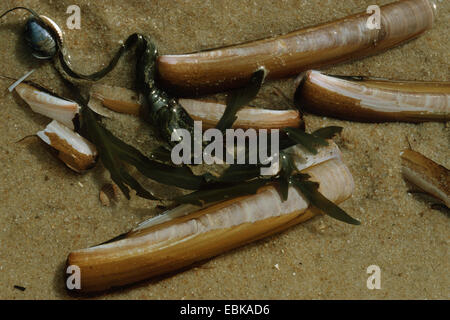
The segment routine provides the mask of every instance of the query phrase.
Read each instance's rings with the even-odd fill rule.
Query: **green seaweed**
[[[216,128],[222,131],[232,127],[237,118],[237,112],[244,106],[251,102],[256,96],[260,90],[265,78],[266,74],[265,68],[260,68],[252,75],[247,85],[241,88],[235,90],[228,97],[224,113],[218,123]]]
[[[155,200],[157,199],[153,194],[146,190],[127,172],[125,164],[130,164],[146,177],[161,183],[195,191],[189,194],[173,199],[179,203],[188,203],[202,206],[208,203],[227,200],[239,196],[255,194],[262,187],[268,184],[278,183],[283,202],[287,200],[290,186],[297,187],[313,206],[332,217],[341,221],[352,224],[360,224],[319,192],[319,184],[308,180],[309,176],[297,173],[293,157],[289,149],[295,145],[302,145],[307,152],[317,155],[319,147],[328,145],[328,139],[341,132],[343,128],[334,126],[319,129],[310,134],[298,128],[282,128],[285,135],[280,142],[280,160],[281,168],[278,174],[269,178],[260,176],[260,169],[263,165],[231,165],[221,176],[217,177],[207,174],[198,177],[186,166],[171,166],[170,151],[162,147],[154,150],[148,159],[141,152],[116,137],[102,125],[92,110],[87,107],[87,101],[83,99],[75,85],[69,83],[78,93],[78,102],[82,105],[81,114],[81,129],[84,133],[98,148],[101,161],[109,171],[113,180],[127,197],[130,198],[129,188],[135,189],[138,196]],[[262,86],[266,73],[265,68],[260,68],[251,77],[249,83],[245,86],[232,92],[228,97],[226,109],[217,126],[222,132],[231,127],[237,118],[237,112],[255,98]],[[136,43],[147,43],[138,40],[143,37],[135,34],[130,37],[116,55],[110,65],[103,70],[90,76],[80,76],[84,78],[95,78],[103,76],[112,69],[121,55]],[[147,50],[152,58],[155,54],[151,52],[152,47]],[[80,77],[78,74],[68,73],[72,76]]]
[[[271,178],[268,179],[260,178],[255,180],[247,181],[243,182],[243,183],[227,185],[221,184],[213,185],[201,190],[196,191],[186,195],[179,197],[173,200],[179,203],[185,203],[197,205],[202,206],[209,203],[228,200],[236,197],[248,195],[256,194],[259,189],[264,186],[275,181]]]
[[[101,161],[110,173],[112,179],[126,196],[129,200],[129,187],[136,190],[138,196],[155,200],[157,198],[141,186],[126,170],[124,163],[133,165],[142,174],[148,178],[167,185],[171,185],[182,188],[192,190],[198,189],[204,182],[203,178],[195,175],[186,167],[175,167],[166,165],[150,159],[143,155],[140,151],[124,142],[116,137],[97,120],[93,111],[87,107],[83,107],[81,111],[82,121],[81,129],[85,134],[87,138],[97,146]]]
[[[292,141],[303,146],[307,150],[314,155],[318,153],[317,146],[327,146],[328,142],[322,137],[307,133],[300,129],[296,128],[289,127],[282,129]]]
[[[301,192],[308,200],[312,206],[318,209],[325,214],[333,218],[346,223],[354,225],[360,225],[359,221],[353,218],[340,208],[331,201],[329,200],[318,191],[319,187],[319,183],[315,182],[309,180],[310,176],[303,174],[295,174],[290,179],[291,184],[298,188]]]

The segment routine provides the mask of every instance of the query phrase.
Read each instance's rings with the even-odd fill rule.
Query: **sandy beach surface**
[[[401,176],[400,152],[408,147],[408,141],[413,149],[450,169],[449,125],[440,123],[409,124],[405,123],[367,124],[336,120],[307,114],[305,118],[308,131],[332,124],[344,127],[342,135],[336,140],[353,175],[356,185],[353,197],[340,206],[363,223],[359,226],[346,225],[323,215],[276,235],[226,253],[198,266],[172,276],[144,282],[94,297],[106,299],[449,299],[449,224],[448,211],[433,209],[431,202],[421,196],[408,194],[410,187]],[[65,290],[64,273],[66,257],[71,251],[103,242],[129,230],[145,219],[161,212],[156,203],[134,197],[129,202],[122,196],[118,205],[103,207],[98,197],[101,186],[110,179],[102,164],[84,174],[75,174],[53,156],[40,140],[32,136],[48,124],[49,120],[32,112],[18,96],[7,91],[11,81],[0,80],[0,299],[71,299]],[[21,1],[3,0],[0,5],[1,12],[18,5],[25,6],[54,19],[64,30],[66,43],[76,69],[84,73],[96,70],[110,59],[121,41],[134,32],[149,34],[154,38],[162,54],[184,53],[272,36],[364,11],[371,4],[384,4],[393,1],[365,0],[332,1],[328,0],[235,0],[145,1],[31,0]],[[410,80],[450,81],[450,1],[436,1],[439,9],[435,26],[418,39],[379,55],[322,69],[333,74],[361,75]],[[18,10],[0,22],[0,75],[17,78],[33,68],[37,68],[30,79],[63,95],[68,93],[51,62],[42,62],[32,58],[21,36],[27,13]],[[135,117],[115,114],[105,122],[114,133],[145,152],[155,143],[148,126]],[[131,88],[133,77],[133,56],[129,54],[102,83]],[[69,30],[66,25],[67,7],[75,4],[81,8],[81,30]],[[368,290],[366,270],[372,264],[381,268],[381,290]],[[290,98],[295,90],[294,78],[275,82]],[[17,290],[14,285],[25,287],[25,291]],[[154,185],[161,193],[169,191]]]

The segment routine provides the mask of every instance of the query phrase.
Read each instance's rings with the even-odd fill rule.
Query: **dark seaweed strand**
[[[62,46],[62,44],[58,42],[59,46],[59,55],[58,55],[61,66],[65,73],[72,78],[76,79],[92,81],[97,81],[105,76],[114,69],[122,55],[129,50],[134,46],[137,40],[136,34],[131,35],[119,49],[110,62],[106,67],[94,73],[87,75],[79,73],[73,70],[70,62],[67,57],[66,50]]]
[[[99,80],[105,76],[114,69],[123,54],[135,46],[137,59],[136,68],[136,86],[139,92],[143,94],[145,98],[144,106],[142,109],[142,115],[143,119],[158,128],[163,139],[170,144],[171,142],[172,133],[177,129],[187,129],[192,135],[194,124],[193,120],[182,107],[175,98],[171,97],[165,92],[157,87],[155,80],[156,72],[156,60],[158,53],[156,46],[150,38],[141,34],[136,33],[129,36],[125,42],[119,49],[108,65],[103,69],[89,75],[84,75],[74,71],[66,57],[64,50],[60,50],[59,58],[62,68],[66,74],[72,78],[93,81]]]
[[[87,75],[82,74],[77,72],[73,70],[71,64],[66,55],[66,51],[60,41],[59,37],[57,37],[52,29],[47,27],[47,26],[37,13],[33,10],[29,8],[18,6],[20,7],[15,7],[6,11],[0,15],[0,19],[7,15],[9,13],[16,10],[25,10],[32,14],[35,19],[42,23],[42,26],[46,27],[46,29],[53,37],[55,41],[58,45],[59,54],[58,55],[62,68],[67,75],[75,79],[80,79],[84,80],[95,81],[99,80],[105,76],[114,69],[120,58],[120,57],[134,45],[137,39],[136,39],[135,35],[130,36],[126,41],[119,49],[113,58],[108,65],[103,69],[97,72]]]
[[[13,288],[18,290],[22,291],[22,292],[26,290],[26,288],[22,286],[18,285],[14,285]]]
[[[306,174],[295,174],[290,179],[291,184],[293,185],[307,198],[311,205],[325,214],[333,218],[342,222],[354,225],[361,225],[360,221],[356,220],[335,204],[324,196],[318,191],[319,187],[319,183],[315,182],[309,180],[310,176]]]
[[[34,10],[24,7],[18,6],[20,7],[15,7],[6,11],[2,14],[0,15],[0,19],[7,15],[9,13],[13,11],[21,9],[21,10],[25,10],[32,14],[35,17],[40,20],[41,20],[39,16]]]
[[[143,116],[146,120],[160,128],[165,128],[161,132],[166,141],[170,141],[172,132],[178,128],[188,129],[192,134],[193,126],[193,120],[179,104],[176,99],[170,97],[163,91],[157,87],[155,82],[157,50],[150,38],[139,34],[133,34],[127,40],[106,68],[89,76],[84,76],[90,80],[102,77],[112,70],[124,52],[136,44],[137,66],[136,84],[139,91],[144,94],[146,101]],[[359,224],[359,221],[352,218],[318,192],[318,184],[296,178],[288,178],[293,172],[287,172],[278,179],[281,184],[281,189],[283,200],[287,200],[287,189],[292,182],[304,193],[313,205],[334,218],[350,224]],[[242,193],[253,194],[261,187],[269,183],[273,183],[273,179],[260,179],[252,180],[228,186],[218,183],[218,189],[211,189],[201,188],[201,184],[197,185],[200,190],[177,199],[181,203],[190,203],[201,205],[214,198],[216,200],[224,200]],[[313,153],[317,152],[313,144],[326,145],[325,136],[335,134],[338,128],[319,130],[314,134],[310,135],[291,128],[284,129],[292,141],[286,144],[290,146],[293,142],[302,144]],[[69,74],[74,72],[66,65]],[[126,181],[126,182],[129,186],[131,181]],[[137,187],[132,184],[133,189]]]
[[[136,86],[138,90],[145,98],[145,102],[142,111],[142,118],[159,129],[161,135],[170,145],[172,134],[176,129],[184,129],[189,131],[192,137],[193,135],[194,121],[179,103],[177,99],[170,96],[158,87],[155,80],[157,68],[157,63],[156,61],[158,54],[157,48],[151,39],[145,35],[135,34],[137,44],[136,53],[137,57],[136,70]]]
[[[246,86],[236,89],[229,95],[227,99],[226,108],[216,127],[218,129],[223,132],[227,129],[231,129],[233,124],[237,119],[237,113],[241,108],[249,103],[256,97],[260,90],[267,74],[267,70],[263,67],[260,67],[253,73],[249,81]]]
[[[133,166],[142,174],[148,178],[160,183],[190,190],[198,190],[204,183],[204,178],[193,174],[188,167],[176,167],[158,162],[150,159],[145,156],[138,150],[124,142],[115,136],[103,126],[98,116],[87,106],[88,100],[82,96],[78,88],[68,80],[63,78],[66,83],[71,90],[75,101],[81,105],[81,133],[92,142],[96,145],[101,160],[105,167],[109,172],[113,181],[115,182],[128,199],[129,197],[129,187],[137,192],[137,195],[145,198],[154,200],[157,198],[151,193],[146,190],[128,173],[123,163],[127,163]]]

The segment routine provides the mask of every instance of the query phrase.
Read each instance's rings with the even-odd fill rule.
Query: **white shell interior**
[[[80,153],[86,155],[92,156],[96,156],[97,151],[94,145],[83,137],[57,121],[53,120],[43,131],[39,131],[36,135],[40,138],[46,143],[52,147],[51,141],[46,133],[52,133],[57,135],[60,139],[64,140]],[[63,152],[67,152],[67,150],[58,150]]]

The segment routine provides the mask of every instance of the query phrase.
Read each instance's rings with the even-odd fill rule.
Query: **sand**
[[[353,197],[342,204],[342,208],[362,222],[361,226],[346,225],[323,215],[282,233],[221,255],[200,266],[169,277],[145,282],[95,297],[102,299],[436,299],[449,299],[449,220],[445,211],[432,209],[429,200],[408,193],[409,187],[402,179],[399,154],[410,143],[413,149],[450,168],[448,124],[434,123],[416,124],[364,124],[306,115],[305,120],[311,130],[328,125],[339,125],[345,128],[338,141],[345,160],[354,176],[356,187]],[[0,299],[72,299],[66,292],[63,278],[66,256],[73,250],[94,245],[127,231],[141,221],[161,211],[155,203],[134,198],[128,202],[123,196],[117,205],[107,208],[101,206],[98,198],[99,188],[110,179],[101,165],[83,175],[72,172],[51,155],[42,143],[33,137],[17,141],[44,128],[50,120],[33,113],[18,97],[6,91],[11,82],[0,79]],[[77,1],[27,0],[20,3],[52,18],[65,30],[67,43],[77,70],[89,72],[108,61],[120,41],[136,31],[153,35],[162,53],[183,53],[271,36],[363,11],[371,4],[383,4],[391,1],[360,0],[336,1],[321,0],[193,1]],[[336,74],[373,76],[399,79],[449,81],[450,1],[438,1],[440,11],[434,28],[418,39],[379,55],[323,70]],[[1,51],[0,74],[17,78],[32,68],[37,68],[31,79],[63,95],[68,94],[51,63],[33,60],[19,35],[26,15],[23,11],[9,16],[0,26]],[[116,134],[143,150],[153,144],[149,128],[132,116],[115,115],[107,124]],[[130,56],[102,83],[129,87],[133,80]],[[75,3],[81,7],[81,30],[68,30],[66,8]],[[381,269],[381,290],[368,290],[366,268],[377,264]],[[291,97],[294,90],[293,79],[276,82]],[[1,12],[19,3],[6,0],[0,6]],[[25,291],[15,290],[14,285],[26,287]]]

